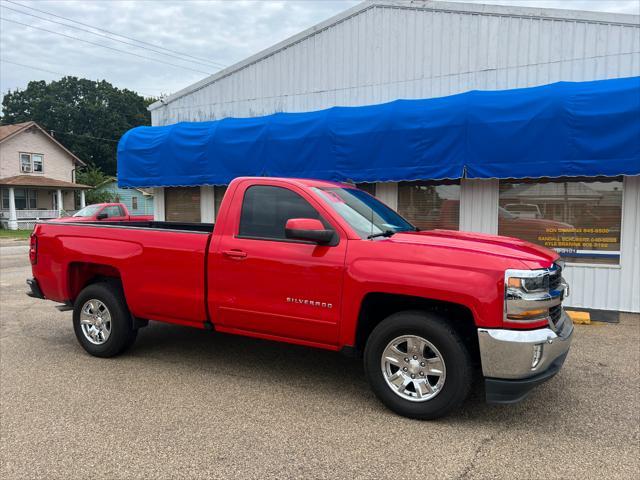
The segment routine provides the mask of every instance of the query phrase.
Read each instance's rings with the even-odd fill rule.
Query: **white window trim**
[[[18,158],[19,164],[19,170],[21,174],[44,174],[44,154],[35,152],[19,152]],[[42,170],[38,171],[34,171],[34,163],[33,156],[36,155],[42,157]],[[30,171],[27,172],[22,169],[22,155],[28,155],[30,160]]]

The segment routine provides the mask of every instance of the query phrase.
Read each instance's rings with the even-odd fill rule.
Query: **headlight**
[[[544,324],[549,316],[549,307],[540,301],[549,291],[549,272],[546,268],[539,270],[507,270],[505,274],[505,321],[515,323],[522,328],[538,326]]]
[[[507,287],[517,289],[526,292],[532,292],[545,291],[549,289],[549,277],[546,271],[542,271],[540,275],[532,277],[527,277],[523,278],[519,277],[509,277],[507,280]]]

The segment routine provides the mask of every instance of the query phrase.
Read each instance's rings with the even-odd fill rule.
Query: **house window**
[[[442,229],[459,230],[460,185],[455,183],[447,184],[419,181],[413,182],[399,182],[398,187],[398,212],[410,222],[421,229]]]
[[[43,173],[43,154],[20,153],[20,171],[23,173]]]
[[[14,191],[15,210],[36,209],[37,199],[37,190],[17,188]],[[2,207],[9,210],[9,190],[3,190],[2,197]]]
[[[31,157],[29,154],[25,154],[21,153],[20,156],[21,173],[31,173],[32,171]]]
[[[565,260],[576,263],[590,263],[619,264],[623,186],[621,179],[605,179],[601,181],[541,181],[501,182],[499,197],[499,219],[498,230],[500,235],[512,236],[556,250]]]
[[[30,157],[32,158],[33,172],[40,173],[44,172],[43,171],[43,155],[38,154],[34,154]]]
[[[138,201],[137,197],[133,196],[132,199],[132,208],[133,210],[137,210],[138,208]]]

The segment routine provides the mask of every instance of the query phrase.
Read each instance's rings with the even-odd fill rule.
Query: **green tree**
[[[90,165],[76,172],[76,181],[78,183],[95,187],[105,183],[112,178],[108,175],[107,175],[97,166]],[[86,199],[87,205],[98,203],[114,202],[115,200],[113,193],[107,190],[98,190],[94,189],[86,192]]]
[[[73,77],[65,77],[56,82],[30,81],[26,89],[11,91],[5,95],[2,102],[3,112],[0,123],[5,124],[34,121],[50,132],[66,147],[85,162],[96,166],[109,175],[115,175],[117,142],[126,131],[136,126],[150,125],[150,115],[146,108],[156,99],[145,98],[128,89],[118,89],[106,81],[95,81]]]

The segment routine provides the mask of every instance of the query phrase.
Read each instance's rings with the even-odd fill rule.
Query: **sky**
[[[358,4],[358,0],[142,0],[0,0],[0,95],[10,90],[24,89],[31,80],[56,80],[67,74],[97,80],[105,79],[120,88],[128,88],[148,97],[157,97],[175,92],[247,57]],[[640,0],[467,0],[468,3],[486,3],[640,14]]]

